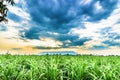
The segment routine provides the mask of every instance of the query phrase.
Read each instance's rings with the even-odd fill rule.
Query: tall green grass
[[[5,55],[1,55],[0,58],[0,80],[120,80],[120,57],[118,56],[62,56],[58,55],[54,56],[47,56],[49,55],[43,56],[17,56]]]

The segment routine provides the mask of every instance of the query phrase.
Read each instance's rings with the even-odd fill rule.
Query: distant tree
[[[7,51],[6,54],[9,55],[9,51]]]
[[[9,21],[6,19],[6,18],[8,10],[7,5],[7,4],[14,5],[14,0],[0,0],[0,22],[4,21],[5,22]]]

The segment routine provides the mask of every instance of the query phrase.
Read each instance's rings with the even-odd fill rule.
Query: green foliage
[[[5,55],[1,55],[0,58],[0,80],[120,80],[120,57],[118,56],[81,56],[78,55],[74,56],[62,56],[58,55],[48,56],[49,55],[43,56],[19,56]]]
[[[4,2],[8,3],[12,5],[14,5],[14,0],[0,0],[0,22],[4,21],[7,22],[6,16],[7,16],[8,9],[6,4],[4,4]]]

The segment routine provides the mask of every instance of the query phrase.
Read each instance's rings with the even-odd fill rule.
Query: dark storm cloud
[[[78,35],[70,35],[66,34],[62,34],[58,36],[54,39],[61,41],[63,44],[62,48],[63,47],[67,47],[74,46],[83,46],[85,44],[83,43],[92,39],[90,38],[86,38],[88,37],[83,38],[79,38]]]
[[[34,26],[31,22],[31,27],[30,29],[25,31],[24,35],[21,35],[22,37],[30,39],[38,39],[42,37],[50,37],[60,41],[66,44],[68,44],[64,41],[69,40],[73,43],[70,43],[67,45],[72,46],[83,45],[85,41],[90,40],[87,38],[79,39],[77,35],[75,36],[66,34],[73,28],[78,27],[85,28],[84,26],[84,22],[86,21],[90,21],[94,22],[99,21],[103,19],[105,19],[109,17],[111,13],[114,9],[118,1],[119,0],[93,0],[90,2],[85,4],[85,0],[29,0],[25,2],[27,3],[27,9],[30,14],[31,17],[33,22],[37,25]],[[95,3],[96,5],[98,1],[99,3],[99,5],[102,6],[102,10],[100,11],[96,11]],[[55,32],[59,34],[60,35],[52,35],[46,32]]]
[[[86,20],[95,21],[97,21],[108,17],[113,10],[115,6],[116,5],[118,0],[111,1],[105,0],[100,0],[92,1],[88,4],[77,4],[80,3],[80,0],[29,0],[28,2],[27,0],[27,4],[28,12],[29,12],[31,16],[33,21],[37,23],[37,24],[42,26],[42,27],[46,27],[47,29],[48,30],[61,33],[65,33],[69,32],[70,29],[74,27],[78,27],[78,25],[80,25],[84,18],[86,18],[86,16],[87,16],[91,17]],[[103,11],[97,13],[93,13],[95,12],[95,6],[94,6],[97,2],[98,1],[99,1],[100,5],[103,7]],[[75,24],[77,21],[79,24]]]
[[[21,37],[25,37],[31,39],[39,39],[39,36],[42,31],[42,30],[36,27],[32,27],[28,30],[26,30],[25,34]]]
[[[97,1],[94,0],[92,4],[89,6],[92,6],[92,7],[90,7],[86,10],[89,10],[87,14],[91,16],[92,17],[88,20],[93,21],[99,21],[99,20],[108,18],[113,10],[115,9],[116,5],[118,2],[118,0],[111,0],[113,1],[109,0],[96,0]],[[97,2],[98,1],[99,1],[100,5],[101,7],[102,5],[103,11],[97,12],[99,13],[94,13],[94,11],[95,7],[93,6],[91,5],[95,5],[93,4]],[[93,10],[90,9],[92,8]]]
[[[79,3],[83,1],[84,0],[36,0],[32,1],[34,0],[29,0],[28,2],[27,0],[28,11],[29,11],[32,18],[35,22],[40,24],[45,27],[49,27],[55,29],[53,30],[61,28],[70,29],[71,27],[75,27],[77,26],[73,24],[69,25],[74,19],[76,23],[77,18],[78,20],[79,18],[82,22],[83,16],[85,19],[85,16],[89,16],[90,18],[87,20],[93,21],[97,21],[108,17],[115,7],[115,4],[116,6],[118,0],[110,1],[111,0],[96,0],[96,1],[94,0],[92,1],[88,4],[77,4]],[[95,4],[99,1],[99,4],[103,7],[103,11],[101,11],[97,13],[95,13]]]

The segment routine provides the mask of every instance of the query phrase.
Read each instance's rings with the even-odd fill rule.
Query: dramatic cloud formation
[[[90,40],[90,38],[87,38],[79,39],[78,35],[70,35],[68,34],[72,28],[74,28],[78,27],[82,29],[86,28],[85,27],[84,25],[86,25],[83,23],[87,21],[92,22],[97,22],[101,20],[106,19],[108,18],[115,8],[118,2],[118,0],[111,1],[105,0],[100,0],[96,1],[90,0],[86,1],[80,0],[60,0],[50,0],[52,1],[47,0],[41,1],[43,0],[35,1],[31,0],[26,2],[27,6],[27,9],[30,14],[32,19],[36,25],[31,25],[31,29],[30,27],[28,31],[27,29],[24,34],[24,35],[21,36],[30,39],[38,39],[42,37],[51,37],[57,40],[62,41],[66,46],[66,40],[68,40],[72,42],[67,45],[72,46],[76,46],[76,45],[80,46],[83,45],[85,41]],[[58,33],[58,35],[50,34],[51,33]]]
[[[120,47],[120,12],[120,1],[118,0],[26,0],[15,0],[16,4],[14,7],[10,6],[9,9],[10,10],[8,15],[9,21],[8,26],[13,27],[14,27],[16,31],[17,37],[14,37],[14,39],[19,39],[24,41],[28,41],[30,46],[30,43],[33,44],[36,42],[36,45],[33,46],[33,48],[44,49],[51,47],[67,48],[71,48],[73,47],[91,50],[97,50],[108,49],[112,47]],[[0,27],[0,31],[9,31],[6,26],[2,25],[1,26],[3,27]],[[49,40],[53,41],[51,46],[50,47]],[[46,42],[42,40],[44,39],[43,38],[47,39]],[[45,43],[44,45],[41,43]]]

